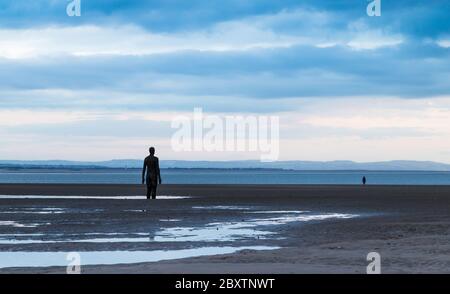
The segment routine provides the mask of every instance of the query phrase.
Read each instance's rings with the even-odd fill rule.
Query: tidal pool
[[[48,234],[40,236],[5,234],[0,234],[0,245],[21,244],[58,243],[101,243],[158,242],[222,242],[235,241],[249,239],[256,239],[260,240],[269,239],[279,239],[276,232],[273,231],[272,226],[281,225],[293,222],[297,222],[320,221],[330,219],[343,219],[357,217],[357,215],[349,214],[332,213],[322,214],[302,214],[292,213],[274,217],[260,218],[254,218],[242,221],[218,222],[209,223],[195,227],[184,226],[170,227],[164,227],[153,233],[144,232],[134,233],[104,233],[56,234]],[[5,225],[20,227],[25,225],[13,222],[3,222]]]
[[[189,249],[171,250],[135,251],[97,251],[75,252],[79,256],[80,265],[101,265],[126,264],[148,262],[155,262],[165,260],[171,260],[192,257],[234,253],[241,250],[270,250],[277,249],[280,247],[268,246],[249,246],[245,247],[202,247]],[[73,264],[73,259],[74,254],[69,252],[0,252],[0,268],[17,267],[38,267],[61,266],[68,266]]]

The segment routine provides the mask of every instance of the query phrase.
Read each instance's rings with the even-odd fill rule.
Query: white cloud
[[[280,117],[280,130],[282,134],[280,142],[280,160],[328,160],[345,159],[361,161],[391,160],[396,159],[430,160],[449,162],[448,155],[450,148],[450,97],[443,97],[407,100],[393,97],[366,97],[335,99],[288,99],[293,111],[270,113]],[[154,129],[150,132],[130,134],[127,128],[118,128],[106,135],[102,130],[111,126],[111,120],[124,124],[130,119],[136,126],[146,126],[146,122],[163,122],[167,124],[178,115],[191,116],[191,111],[175,112],[155,111],[151,112],[133,111],[73,112],[50,110],[31,111],[25,110],[1,110],[0,115],[0,134],[3,143],[0,148],[3,158],[27,158],[34,149],[34,159],[48,159],[53,158],[66,159],[97,160],[115,158],[140,158],[148,144],[156,145],[162,157],[166,159],[180,159],[188,157],[193,160],[226,160],[232,157],[241,159],[256,158],[254,154],[249,153],[197,152],[175,152],[171,149],[170,141],[172,133],[168,128],[161,130]],[[89,137],[83,132],[67,132],[64,127],[46,133],[45,124],[70,124],[70,131],[77,127],[77,123],[85,120],[92,122]],[[230,115],[230,113],[213,113],[220,116]],[[232,113],[231,115],[247,115],[250,113]],[[28,127],[28,129],[17,129],[16,126]],[[85,128],[86,124],[80,123],[79,128]],[[208,114],[206,109],[203,114]],[[45,126],[41,131],[40,126]]]
[[[450,48],[450,39],[440,39],[442,40],[438,40],[437,43],[440,46],[446,48]]]
[[[391,36],[382,34],[380,31],[374,30],[376,31],[368,31],[364,33],[355,35],[353,39],[346,43],[347,46],[353,49],[360,50],[371,50],[380,48],[385,47],[391,47],[396,46],[402,43],[403,39],[399,36]]]
[[[36,111],[24,109],[0,109],[0,127],[27,125],[52,124],[58,124],[69,123],[79,121],[91,120],[95,120],[99,118],[97,114],[83,112],[65,111]]]
[[[265,31],[250,25],[238,25],[234,23],[223,23],[209,30],[194,32],[170,34],[158,34],[149,32],[135,26],[104,27],[96,26],[58,27],[27,29],[0,29],[0,57],[15,59],[64,55],[84,56],[99,55],[142,55],[175,52],[185,50],[212,51],[247,50],[255,48],[268,48],[287,47],[299,42],[299,37],[279,35],[269,31]]]
[[[359,20],[349,24],[348,27],[349,40],[346,43],[346,45],[353,49],[360,50],[372,50],[384,47],[389,47],[396,46],[404,42],[403,37],[399,34],[391,34],[381,29],[371,29],[363,20]]]
[[[296,123],[319,127],[340,128],[359,130],[382,129],[412,129],[430,134],[443,134],[450,135],[450,97],[442,97],[419,99],[405,99],[385,97],[368,98],[360,97],[356,98],[330,99],[312,101],[303,106],[302,115],[296,118]]]
[[[374,49],[387,46],[395,46],[402,42],[401,36],[388,34],[379,30],[371,30],[361,21],[352,23],[348,28],[342,31],[337,30],[328,22],[333,16],[323,12],[299,10],[294,10],[230,21],[222,22],[200,30],[170,33],[154,33],[133,25],[108,26],[88,25],[65,27],[56,26],[40,28],[18,29],[0,29],[0,57],[12,59],[17,59],[64,55],[84,56],[101,55],[144,55],[162,53],[169,53],[186,50],[207,51],[237,51],[267,48],[278,48],[289,47],[302,44],[320,47],[327,47],[339,45],[357,49]],[[290,30],[278,30],[284,26],[290,27]]]
[[[0,127],[33,126],[39,127],[40,125],[67,124],[88,121],[96,122],[113,120],[118,121],[128,121],[132,120],[139,121],[167,122],[171,122],[173,117],[186,114],[186,112],[173,112],[137,111],[76,111],[54,110],[47,110],[43,109],[39,110],[21,109],[0,109]]]

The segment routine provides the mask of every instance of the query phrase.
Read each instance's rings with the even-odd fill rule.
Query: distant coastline
[[[40,166],[36,165],[14,165],[10,166],[6,165],[0,165],[0,170],[15,171],[13,170],[22,171],[26,170],[33,171],[43,170],[62,171],[75,171],[98,170],[106,170],[110,171],[119,170],[129,170],[131,171],[136,170],[140,171],[142,168],[133,167],[129,168],[123,167],[115,167],[93,166],[48,166],[44,165]],[[160,169],[165,170],[227,170],[264,171],[296,171],[293,169],[269,168],[194,168],[188,168],[180,167],[182,168],[174,167],[166,167]]]
[[[332,161],[290,161],[262,162],[255,160],[229,161],[193,161],[171,160],[161,160],[160,165],[162,169],[181,169],[185,170],[190,169],[203,170],[264,170],[297,171],[442,171],[450,171],[450,164],[428,161],[416,161],[400,160],[377,162]],[[121,160],[114,160],[94,162],[71,161],[57,160],[24,161],[10,160],[0,160],[0,169],[19,170],[29,169],[40,170],[44,169],[55,170],[93,170],[106,169],[110,170],[119,169],[121,170],[126,169],[132,170],[142,168],[142,160],[132,159],[125,159]]]
[[[427,172],[431,173],[436,172],[450,172],[450,171],[436,170],[382,170],[354,169],[332,169],[320,170],[316,169],[308,170],[273,168],[203,168],[199,167],[187,168],[183,167],[179,168],[175,167],[165,167],[160,170],[175,171],[190,171],[188,170],[197,171],[263,171],[270,172],[268,171],[277,172],[275,171],[284,172],[360,172],[387,172],[385,173],[394,172]],[[90,166],[8,166],[0,165],[0,172],[64,172],[98,172],[105,171],[112,172],[116,171],[119,172],[123,171],[140,172],[141,168],[134,167],[130,168],[114,167]]]

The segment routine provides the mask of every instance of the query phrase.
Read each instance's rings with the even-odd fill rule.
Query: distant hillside
[[[161,168],[204,168],[227,169],[279,169],[302,170],[364,170],[405,171],[409,170],[414,171],[450,171],[450,165],[448,164],[426,161],[400,161],[370,162],[364,163],[349,161],[328,161],[324,162],[308,161],[282,161],[267,163],[254,160],[240,161],[190,161],[168,160],[161,160]],[[0,160],[0,168],[142,168],[142,160],[126,159],[119,160],[114,160],[95,162],[88,162],[55,160],[33,161],[22,161]]]

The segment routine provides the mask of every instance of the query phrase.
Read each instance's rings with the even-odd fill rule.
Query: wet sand
[[[13,221],[19,224],[33,224],[38,226],[22,227],[7,225],[0,226],[0,235],[16,235],[15,239],[20,239],[17,234],[71,234],[76,237],[89,232],[97,232],[102,239],[112,233],[122,233],[125,239],[135,233],[147,232],[153,237],[162,228],[175,228],[179,227],[198,228],[210,223],[246,222],[255,218],[255,214],[245,213],[246,209],[258,213],[258,218],[276,218],[279,213],[265,214],[260,212],[307,211],[314,213],[331,213],[360,215],[354,218],[335,218],[309,222],[296,221],[266,226],[254,226],[255,232],[268,231],[277,233],[268,237],[262,234],[236,240],[204,240],[148,242],[76,242],[17,244],[0,244],[0,252],[45,251],[97,251],[121,250],[125,251],[174,250],[213,246],[229,246],[240,247],[263,246],[280,247],[273,250],[245,250],[230,254],[205,256],[145,263],[82,266],[82,273],[365,273],[367,264],[366,257],[369,252],[375,251],[381,254],[381,272],[386,273],[450,273],[450,186],[377,186],[237,185],[162,185],[158,191],[160,195],[189,196],[193,198],[150,201],[145,200],[83,199],[0,199],[0,221]],[[136,196],[144,194],[144,187],[139,185],[0,185],[0,195]],[[49,267],[31,268],[0,268],[0,273],[65,273],[66,267]],[[23,213],[50,207],[62,209],[61,213]],[[22,213],[4,213],[15,209]],[[31,239],[41,240],[45,237],[39,236]]]

